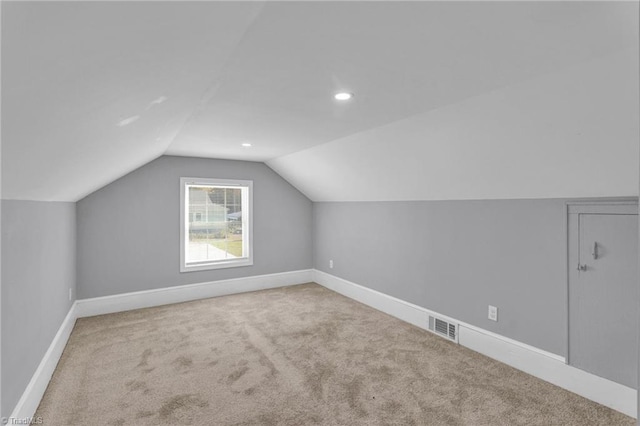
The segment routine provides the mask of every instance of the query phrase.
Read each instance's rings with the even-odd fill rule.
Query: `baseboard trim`
[[[239,278],[155,289],[87,299],[77,300],[77,317],[85,317],[177,303],[227,295],[288,286],[312,281],[314,271],[310,269]]]
[[[459,344],[544,380],[635,418],[637,403],[635,390],[600,377],[585,372],[565,364],[563,357],[551,353],[457,320],[318,270],[303,270],[195,284],[88,299],[77,300],[72,306],[11,415],[15,419],[25,419],[34,415],[70,336],[77,318],[163,305],[220,296],[294,285],[312,281],[336,292],[428,331],[428,314],[435,314],[449,321],[459,324]]]
[[[179,286],[86,299],[76,300],[67,314],[53,340],[26,388],[11,415],[12,419],[23,420],[34,416],[73,329],[77,318],[120,312],[131,310],[220,296],[288,286],[312,282],[313,270],[310,269],[224,280]]]
[[[74,302],[62,323],[26,388],[14,409],[11,415],[12,419],[22,420],[33,416],[37,409],[49,383],[75,324],[76,318],[76,305]],[[12,424],[10,419],[8,424]]]
[[[428,315],[437,315],[448,321],[459,324],[459,344],[532,375],[634,418],[637,417],[637,407],[636,390],[575,368],[566,364],[564,357],[500,335],[463,322],[352,282],[318,270],[313,270],[313,281],[329,289],[428,331]]]
[[[637,418],[637,395],[636,390],[573,367],[567,364],[549,359],[545,359],[536,353],[501,339],[496,338],[460,325],[459,332],[459,343],[464,346],[518,369],[560,387],[634,418]]]

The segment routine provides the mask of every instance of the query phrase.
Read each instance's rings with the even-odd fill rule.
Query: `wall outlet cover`
[[[498,322],[498,308],[494,306],[489,305],[488,310],[488,319]]]

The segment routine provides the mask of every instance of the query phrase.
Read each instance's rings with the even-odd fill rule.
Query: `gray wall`
[[[314,203],[314,264],[315,268],[452,317],[548,351],[564,356],[566,352],[566,328],[567,312],[565,200],[435,201],[398,202]],[[487,319],[488,304],[499,307],[499,323]],[[329,269],[329,259],[334,260],[334,269]]]
[[[312,202],[263,163],[168,156],[163,156],[77,202],[78,228],[78,298],[87,298],[201,282],[312,268],[311,236]],[[224,178],[254,180],[254,266],[183,273],[179,273],[179,177]]]
[[[58,330],[73,302],[68,300],[68,292],[71,287],[75,296],[76,252],[76,203],[19,201],[3,200],[2,205],[2,311],[2,385],[2,417],[10,415]]]

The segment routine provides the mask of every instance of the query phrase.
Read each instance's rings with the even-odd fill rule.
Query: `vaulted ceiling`
[[[2,198],[75,201],[163,154],[264,161],[314,200],[470,199],[637,195],[639,151],[638,2],[273,2],[2,2]],[[356,94],[350,102],[335,102],[333,93],[344,90]]]

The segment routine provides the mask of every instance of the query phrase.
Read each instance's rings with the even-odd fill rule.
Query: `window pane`
[[[226,260],[243,257],[242,210],[242,188],[228,188],[209,186],[190,186],[189,190],[188,223],[189,237],[186,253],[187,262],[194,262]]]

